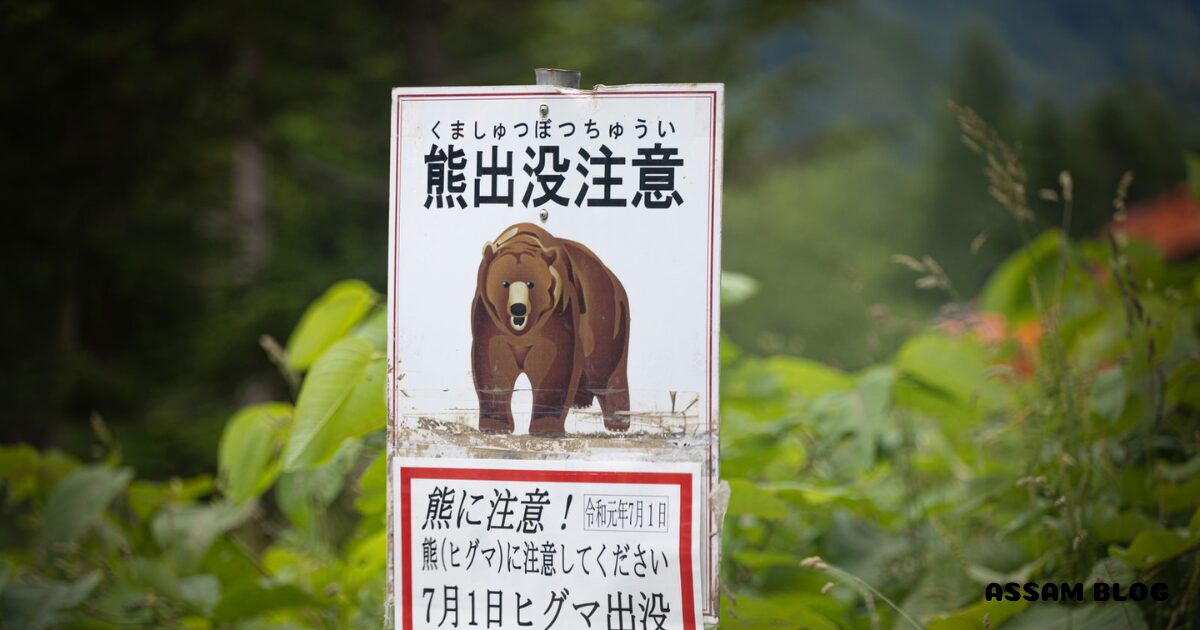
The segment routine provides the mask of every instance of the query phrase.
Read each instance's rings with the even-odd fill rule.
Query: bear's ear
[[[495,253],[496,248],[494,244],[490,241],[486,241],[484,245],[482,250],[482,254],[485,260],[490,259]]]
[[[554,266],[549,267],[549,272],[553,280],[552,295],[553,304],[556,307],[560,305],[562,297],[562,279]]]

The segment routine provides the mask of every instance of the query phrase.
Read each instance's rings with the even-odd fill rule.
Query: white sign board
[[[511,468],[493,460],[522,460],[522,470],[562,471],[556,485],[541,489],[577,501],[634,496],[642,506],[663,505],[674,518],[697,514],[690,545],[672,547],[674,569],[686,566],[692,574],[628,594],[659,594],[675,616],[663,628],[691,628],[716,617],[719,532],[712,500],[719,476],[718,355],[723,88],[719,85],[639,85],[582,91],[547,86],[397,89],[393,94],[389,304],[389,451],[391,458],[393,595],[400,628],[423,628],[420,606],[444,604],[447,592],[487,594],[489,585],[552,586],[579,594],[612,591],[604,575],[577,575],[562,581],[463,572],[446,592],[421,570],[424,536],[413,528],[418,512],[399,513],[398,505],[428,507],[428,493],[452,480],[409,477],[409,491],[400,482],[405,471],[436,465],[435,458],[456,458],[458,469],[498,473],[454,480],[456,491],[492,497],[494,492],[525,496],[537,482],[512,478]],[[699,476],[691,492],[639,490],[620,480],[587,489],[573,475],[677,474],[683,466]],[[561,521],[562,529],[533,542],[570,546],[586,538],[615,546],[650,533],[588,531],[584,521]],[[528,542],[525,538],[487,538],[499,546]],[[520,628],[507,613],[503,624],[478,627]],[[632,627],[659,628],[656,617]]]

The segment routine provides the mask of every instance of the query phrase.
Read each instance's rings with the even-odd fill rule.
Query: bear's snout
[[[529,311],[529,305],[530,297],[528,285],[524,282],[514,282],[509,285],[509,295],[508,306],[510,317],[510,324],[513,330],[520,332],[526,328]]]

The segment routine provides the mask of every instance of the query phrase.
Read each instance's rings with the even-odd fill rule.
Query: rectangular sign
[[[595,471],[617,463],[648,475],[679,465],[697,465],[697,535],[675,567],[690,566],[698,585],[693,598],[707,620],[716,620],[719,529],[712,499],[719,478],[718,359],[723,86],[690,84],[602,87],[587,91],[543,86],[396,89],[393,95],[389,302],[389,452],[391,457],[523,460],[549,466],[556,461]],[[658,535],[681,515],[677,496],[664,492],[628,494],[618,483],[574,494],[580,529],[596,536]],[[395,526],[390,552],[394,563],[418,558],[395,552],[404,545]],[[398,614],[407,614],[399,586],[392,586]],[[468,491],[504,490],[496,483]]]
[[[700,482],[700,464],[660,465],[648,473],[641,464],[581,463],[535,461],[395,458],[393,473],[400,545],[397,560],[400,627],[409,630],[444,628],[621,628],[631,630],[691,630],[699,627],[699,579],[690,562],[698,556],[700,507],[696,492]]]

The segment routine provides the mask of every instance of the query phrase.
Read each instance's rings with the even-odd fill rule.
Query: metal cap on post
[[[555,86],[575,89],[579,89],[581,77],[580,71],[575,71],[552,68],[535,68],[535,85]]]

